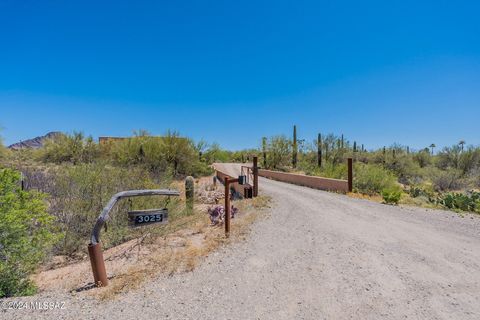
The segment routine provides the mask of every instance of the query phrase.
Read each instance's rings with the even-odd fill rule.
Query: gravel
[[[480,319],[480,219],[476,216],[467,215],[463,218],[452,212],[389,206],[345,196],[282,183],[260,178],[260,191],[273,197],[273,207],[267,218],[256,222],[247,240],[224,247],[212,254],[193,272],[155,279],[141,289],[123,294],[113,301],[99,302],[85,296],[59,292],[44,292],[34,297],[9,299],[1,301],[65,301],[65,310],[11,310],[0,312],[0,319],[259,319],[404,319]],[[224,165],[231,173],[238,169],[233,165]]]

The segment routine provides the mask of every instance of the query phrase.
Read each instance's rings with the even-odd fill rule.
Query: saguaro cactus
[[[345,148],[344,147],[344,136],[342,133],[341,138],[341,149]]]
[[[293,168],[296,168],[297,164],[297,152],[298,154],[297,138],[296,125],[294,125],[293,130],[293,147],[292,160],[292,164]]]
[[[193,210],[194,198],[194,178],[190,176],[188,176],[185,181],[185,186],[186,202],[186,206],[187,210],[191,212]]]
[[[383,157],[382,161],[384,166],[385,166],[386,160],[386,148],[384,145],[383,150]]]
[[[263,167],[264,169],[267,168],[267,154],[266,150],[267,146],[267,139],[268,138],[264,137],[262,139],[262,145],[263,161]]]
[[[357,152],[357,145],[356,141],[354,141],[353,148],[353,152]]]

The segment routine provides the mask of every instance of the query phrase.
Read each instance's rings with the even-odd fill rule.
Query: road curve
[[[303,317],[313,319],[351,318],[360,319],[370,318],[469,319],[480,319],[480,219],[476,216],[461,217],[454,213],[444,211],[394,207],[269,180],[260,179],[261,191],[273,197],[275,204],[271,217],[255,235],[256,248],[263,248],[250,258],[262,262],[264,271],[269,269],[279,280],[275,284],[277,294],[269,300],[282,302],[277,305],[278,310],[289,315],[284,318]],[[220,164],[219,168],[234,176],[238,174],[238,164]],[[261,285],[269,287],[268,282]]]
[[[59,314],[59,318],[126,319],[409,319],[480,319],[480,219],[476,216],[460,217],[452,212],[388,206],[345,196],[264,179],[260,179],[260,193],[272,196],[273,206],[267,218],[257,222],[247,240],[223,248],[208,257],[194,272],[157,279],[141,290],[124,294],[115,301],[105,302],[70,300],[69,308],[76,312]],[[223,164],[221,168],[233,176],[238,175],[239,165]],[[38,314],[29,314],[36,319],[43,318]]]

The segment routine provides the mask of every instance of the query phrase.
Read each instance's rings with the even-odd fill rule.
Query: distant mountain
[[[8,148],[13,150],[26,149],[30,148],[35,149],[42,147],[47,139],[54,138],[63,134],[60,132],[50,132],[45,135],[22,141],[15,143],[9,146],[8,147]]]

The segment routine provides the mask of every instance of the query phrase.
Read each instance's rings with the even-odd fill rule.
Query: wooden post
[[[225,187],[225,205],[224,209],[225,215],[225,235],[228,239],[230,231],[230,188],[229,177],[225,177],[224,181]]]
[[[348,158],[348,192],[352,192],[353,190],[353,162],[352,158]]]
[[[257,197],[258,195],[258,157],[254,155],[253,160],[253,197]]]

